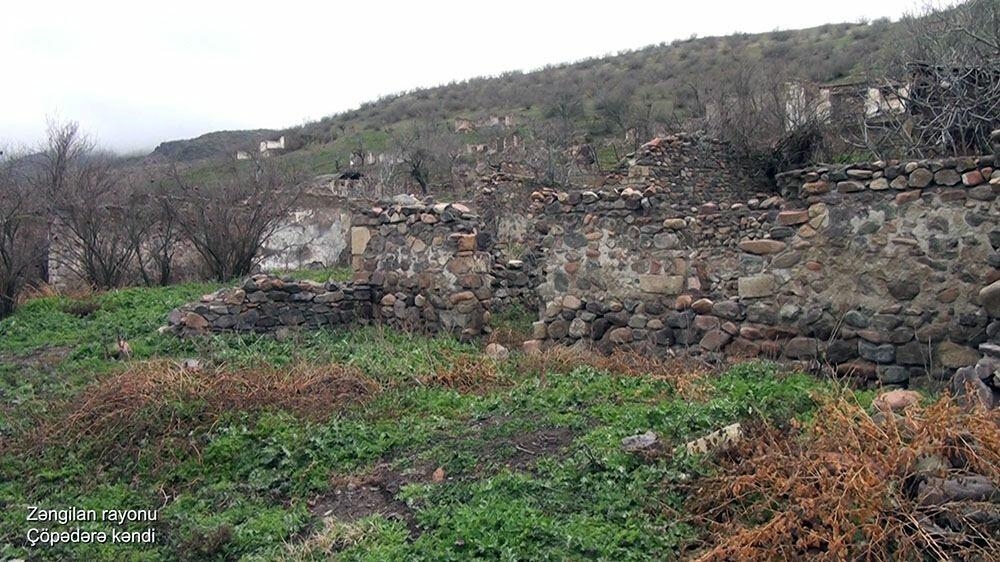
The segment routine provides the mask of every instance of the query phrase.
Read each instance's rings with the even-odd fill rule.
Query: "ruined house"
[[[470,133],[475,131],[476,129],[475,123],[470,119],[463,117],[459,117],[454,120],[454,133]]]
[[[286,144],[286,137],[283,135],[276,140],[265,140],[260,142],[259,147],[259,151],[262,156],[269,156],[283,152],[287,149]]]

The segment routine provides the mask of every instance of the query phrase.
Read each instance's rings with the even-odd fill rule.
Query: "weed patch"
[[[934,502],[925,492],[927,483],[943,477],[975,474],[987,478],[995,489],[1000,479],[1000,413],[982,411],[964,412],[949,399],[940,399],[926,408],[912,407],[902,417],[871,415],[851,399],[843,396],[827,401],[815,414],[812,423],[779,428],[765,422],[750,430],[751,437],[718,459],[718,474],[700,479],[691,487],[688,509],[697,516],[692,520],[705,532],[698,560],[858,559],[877,560],[958,559],[987,560],[1000,550],[1000,516],[994,504]]]
[[[258,413],[268,410],[285,411],[303,419],[321,421],[338,414],[345,405],[366,400],[378,390],[376,383],[355,369],[336,365],[322,366],[299,366],[287,369],[264,368],[253,370],[229,371],[221,368],[209,371],[187,369],[182,365],[164,361],[138,363],[121,373],[96,383],[66,405],[63,414],[41,428],[31,440],[36,447],[70,448],[75,441],[91,444],[101,459],[114,455],[136,456],[148,444],[166,444],[211,427],[224,415],[235,413]]]

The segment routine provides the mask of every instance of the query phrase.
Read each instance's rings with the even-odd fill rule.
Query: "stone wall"
[[[493,267],[492,245],[489,236],[482,236],[482,225],[478,216],[462,204],[426,204],[413,199],[406,203],[373,208],[355,216],[351,231],[352,247],[352,263],[356,280],[370,283],[379,288],[381,317],[406,328],[434,332],[441,330],[465,336],[474,336],[482,333],[487,324],[492,303]]]
[[[744,177],[725,159],[724,146],[676,136],[643,146],[625,169],[646,166],[652,170],[613,176],[600,188],[571,191],[532,189],[508,179],[487,184],[475,204],[481,215],[460,204],[436,204],[406,197],[354,214],[349,236],[355,284],[317,289],[299,285],[297,293],[344,293],[343,305],[290,317],[287,307],[317,305],[304,295],[267,313],[279,323],[253,327],[268,329],[282,323],[282,313],[302,325],[376,321],[412,330],[448,332],[469,337],[489,332],[490,313],[516,303],[539,310],[528,349],[560,344],[592,346],[605,351],[626,346],[661,355],[684,353],[716,361],[726,356],[760,356],[801,361],[870,383],[917,385],[948,377],[958,369],[972,366],[1000,343],[1000,177],[992,157],[811,167],[778,175],[779,192],[762,190],[754,178]],[[197,312],[205,321],[202,329],[231,329],[247,310],[223,308],[250,304],[248,292],[243,303],[230,304],[224,292],[180,313]],[[182,332],[187,324],[176,314],[172,319]],[[702,149],[716,156],[695,159]]]
[[[1000,177],[990,156],[980,158],[813,168],[785,173],[778,178],[787,198],[761,195],[743,203],[680,205],[654,185],[641,191],[630,188],[569,193],[538,191],[532,195],[542,273],[538,291],[547,303],[533,335],[543,344],[591,344],[606,350],[620,346],[640,347],[654,352],[779,357],[828,363],[840,372],[890,384],[919,383],[930,375],[941,378],[980,359],[979,345],[1000,339],[996,292],[1000,291],[1000,210],[997,205]]]
[[[764,177],[748,173],[746,167],[739,164],[728,144],[699,133],[680,133],[657,138],[641,146],[634,154],[630,154],[616,173],[611,174],[605,183],[631,187],[640,191],[650,187],[660,188],[662,196],[674,203],[691,205],[709,202],[720,204],[744,202],[756,192],[769,184]]]
[[[227,331],[274,332],[284,328],[316,327],[325,326],[332,327],[370,322],[373,318],[375,288],[365,284],[319,282],[285,279],[265,274],[258,274],[247,279],[238,287],[222,290],[203,296],[200,302],[188,304],[172,311],[167,319],[170,330],[182,335]]]
[[[264,270],[289,270],[300,269],[319,264],[323,266],[346,265],[347,249],[352,214],[350,208],[347,204],[340,206],[326,204],[293,211],[289,217],[274,233],[263,248],[259,265]]]
[[[322,284],[263,275],[252,276],[237,288],[218,291],[172,312],[168,321],[172,330],[183,335],[211,331],[245,331],[272,332],[284,327],[336,326],[375,322],[406,330],[433,333],[442,331],[465,337],[480,336],[487,328],[493,283],[493,258],[488,237],[480,237],[481,224],[478,216],[460,204],[426,204],[412,198],[404,202],[367,209],[353,216],[350,231],[352,262],[355,272],[354,282]]]

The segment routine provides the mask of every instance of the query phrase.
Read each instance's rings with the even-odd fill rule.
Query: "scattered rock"
[[[904,410],[909,407],[919,403],[921,396],[918,392],[909,390],[902,390],[898,389],[883,393],[877,396],[872,404],[875,409],[884,412],[888,411],[897,412]]]
[[[719,452],[727,450],[736,444],[742,438],[742,427],[740,423],[734,423],[701,438],[688,442],[685,446],[686,451],[690,454],[705,454],[711,452]]]
[[[783,251],[786,247],[785,243],[777,240],[763,239],[758,240],[744,240],[739,243],[739,248],[744,251],[752,254],[759,255],[773,254]]]
[[[491,359],[498,361],[505,361],[509,356],[509,352],[507,348],[500,344],[496,343],[491,343],[486,346],[485,353]]]
[[[918,502],[922,505],[940,505],[951,502],[964,501],[988,501],[997,494],[997,486],[986,476],[976,474],[974,475],[954,476],[946,478],[928,477],[919,485],[917,494]]]
[[[775,283],[774,276],[769,274],[761,274],[745,277],[738,278],[738,293],[741,298],[759,298],[768,296],[774,293],[775,287]]]
[[[1000,280],[998,280],[980,290],[979,295],[979,299],[988,314],[992,317],[1000,318]]]
[[[954,343],[950,341],[944,341],[938,344],[936,351],[938,360],[942,366],[951,369],[955,369],[976,364],[980,357],[979,353],[974,349]]]
[[[649,452],[658,449],[660,444],[658,435],[652,431],[648,431],[644,433],[623,438],[621,442],[623,450],[630,453],[645,452]]]

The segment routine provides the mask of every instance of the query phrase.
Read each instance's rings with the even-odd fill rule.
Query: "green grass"
[[[620,450],[623,436],[655,430],[671,450],[714,429],[750,417],[808,419],[816,395],[831,388],[805,375],[782,375],[768,363],[745,364],[711,380],[709,400],[698,402],[679,396],[669,381],[639,376],[622,376],[583,366],[541,373],[522,367],[517,358],[498,365],[497,383],[466,391],[428,382],[428,375],[451,368],[457,360],[484,361],[479,346],[444,337],[429,338],[373,328],[345,332],[315,331],[283,341],[257,336],[224,336],[201,341],[182,341],[155,333],[170,308],[215,288],[210,285],[188,285],[163,289],[133,289],[96,296],[100,308],[82,319],[65,312],[65,298],[34,300],[0,324],[0,353],[4,358],[3,396],[17,396],[22,402],[5,408],[5,437],[13,439],[34,425],[57,416],[57,401],[85,392],[91,382],[125,367],[104,353],[105,339],[120,330],[128,334],[140,358],[193,357],[237,371],[266,364],[352,365],[382,387],[367,403],[333,407],[328,421],[308,421],[278,409],[252,415],[236,409],[209,424],[198,424],[200,404],[179,405],[175,411],[191,420],[190,433],[174,436],[175,445],[128,457],[107,458],[100,446],[85,439],[68,439],[39,452],[12,448],[0,455],[0,495],[5,501],[0,521],[0,558],[172,560],[326,560],[371,560],[674,559],[694,532],[677,518],[685,496],[680,482],[707,469],[700,459],[677,453],[646,461]],[[157,543],[141,547],[117,545],[65,545],[32,550],[23,541],[27,505],[48,507],[141,508],[158,510]],[[375,513],[355,519],[325,520],[309,506],[336,497],[338,478],[360,478],[374,474],[393,474],[397,484],[388,494],[410,519],[402,520]],[[55,347],[66,353],[47,368],[23,365],[23,361]],[[447,477],[438,483],[429,474],[439,466]],[[557,444],[546,446],[542,435],[561,435]],[[518,325],[528,316],[525,312],[506,319]]]

